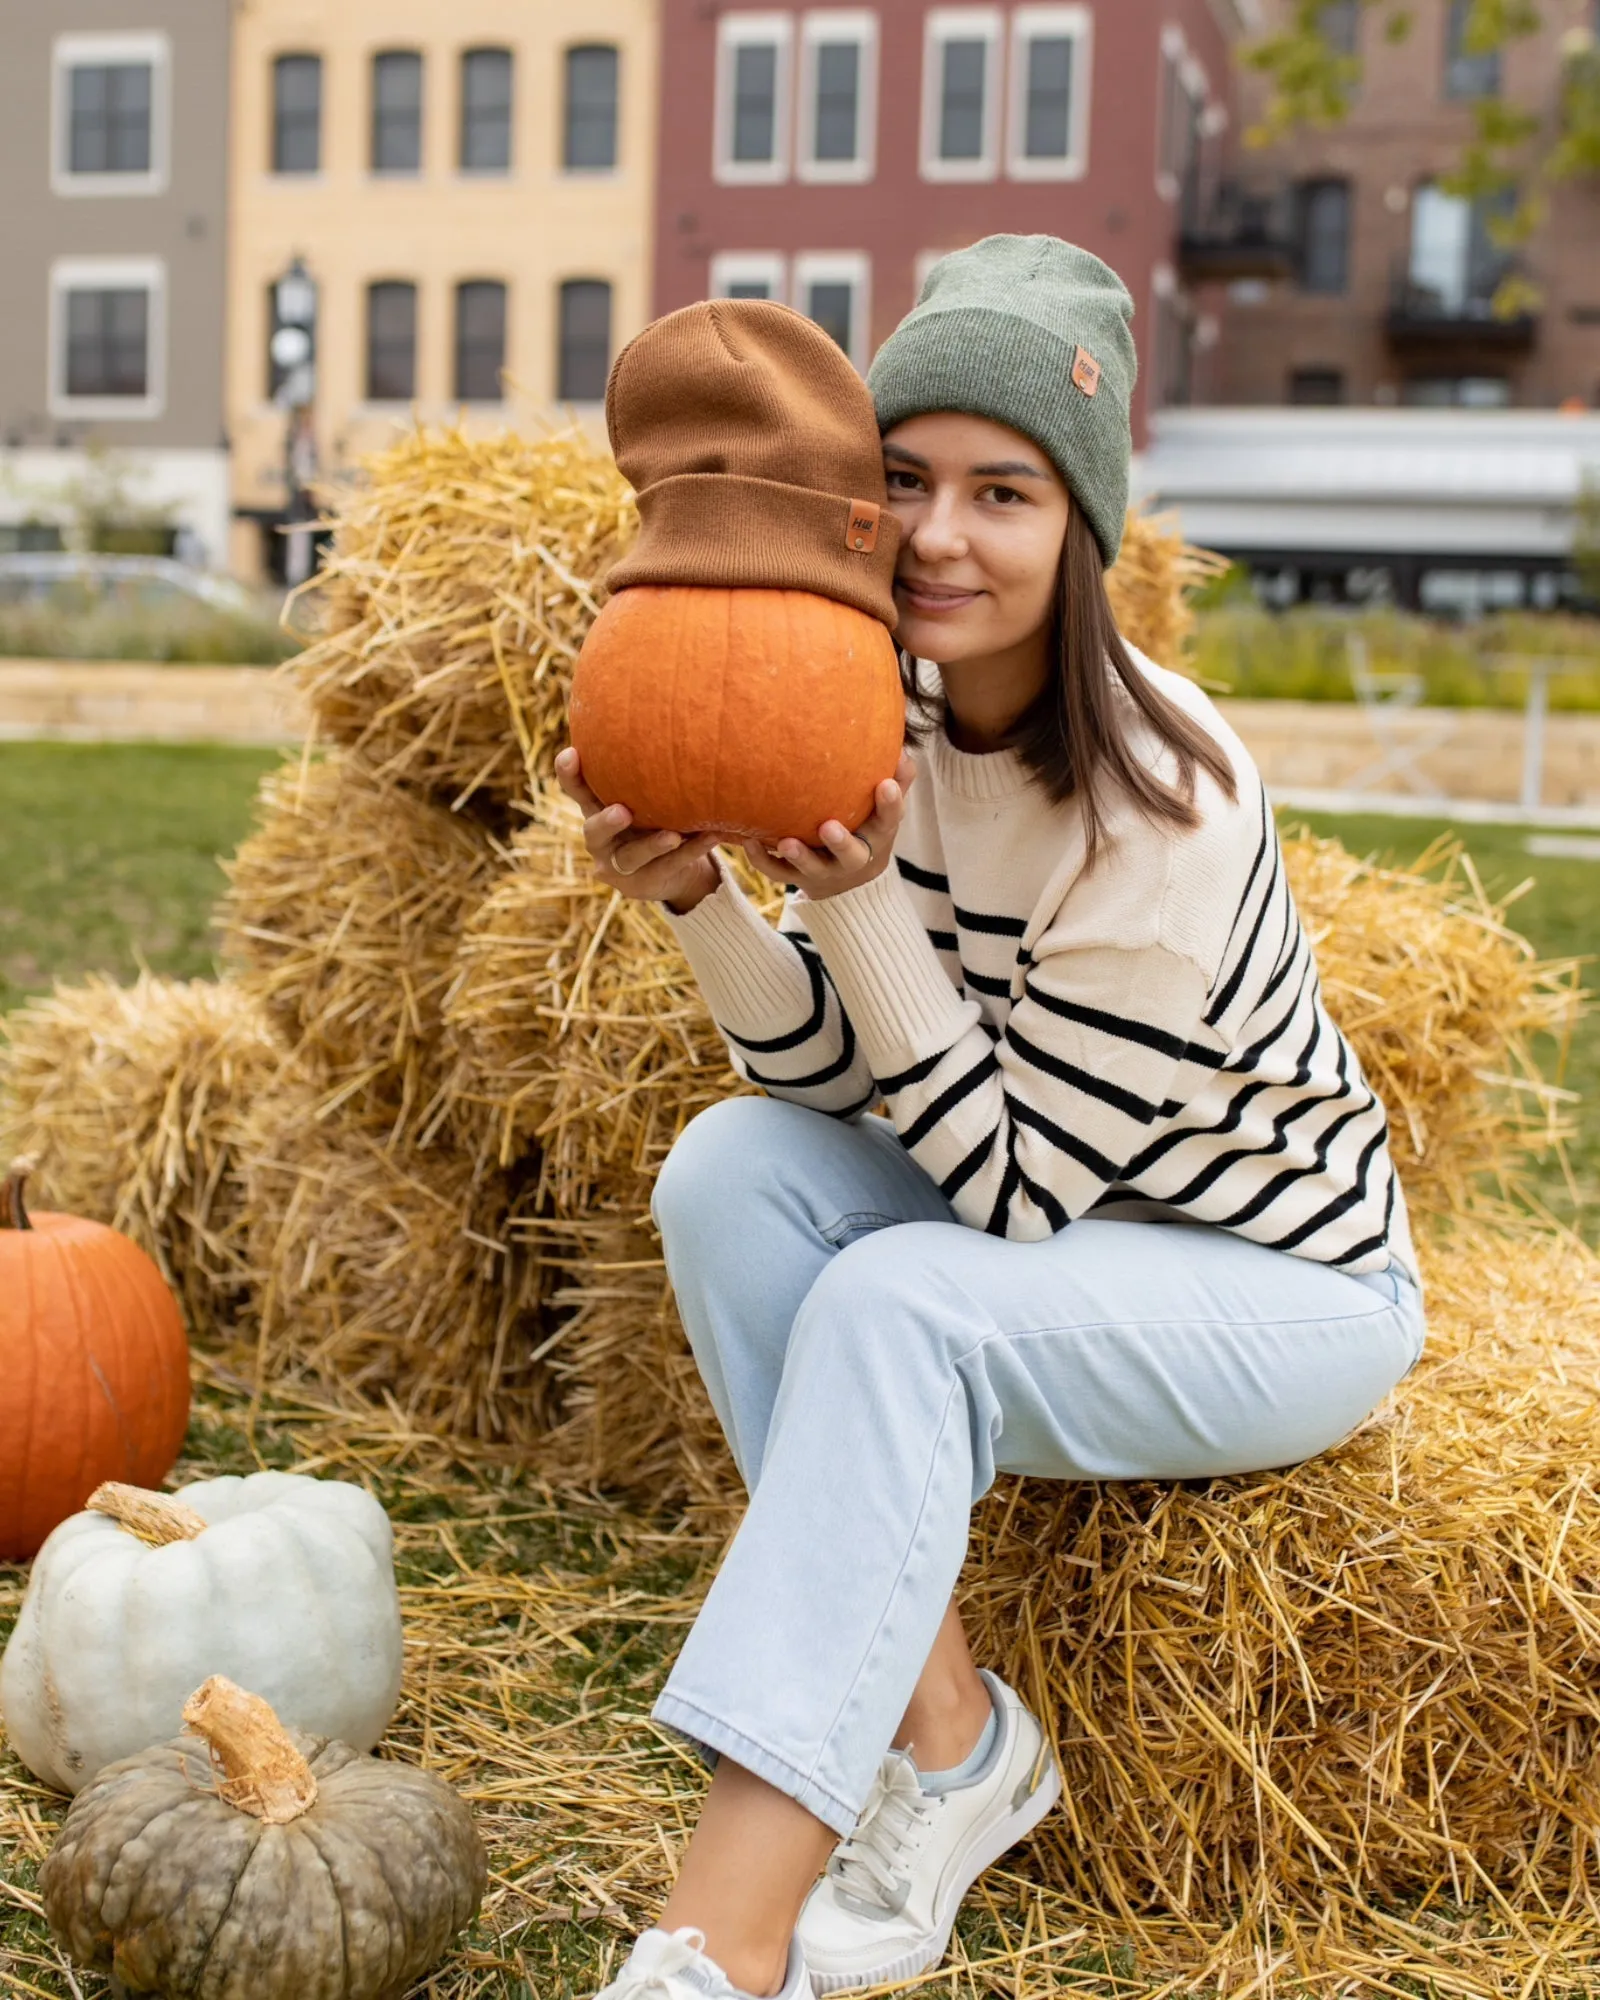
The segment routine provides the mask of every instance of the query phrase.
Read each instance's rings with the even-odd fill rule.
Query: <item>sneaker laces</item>
[[[853,1900],[894,1916],[904,1904],[903,1863],[911,1857],[941,1800],[922,1791],[911,1756],[893,1750],[885,1755],[855,1829],[836,1849],[828,1864],[827,1873]]]
[[[650,1948],[641,1955],[637,1946],[617,1977],[596,1996],[596,2000],[677,2000],[682,1987],[674,1988],[673,1981],[690,1972],[698,1972],[712,1963],[704,1955],[705,1937],[702,1931],[687,1926],[662,1935],[659,1944],[651,1935],[639,1941]],[[701,1978],[689,1983],[701,1985]]]

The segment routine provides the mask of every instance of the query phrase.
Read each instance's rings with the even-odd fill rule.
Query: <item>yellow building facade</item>
[[[287,0],[236,0],[233,40],[226,394],[233,472],[232,568],[250,578],[282,565],[282,525],[296,479],[336,474],[419,416],[489,429],[570,411],[596,422],[608,359],[649,317],[657,77],[657,0]],[[298,266],[315,284],[314,359],[296,469],[289,466],[297,336],[283,336],[281,277]]]

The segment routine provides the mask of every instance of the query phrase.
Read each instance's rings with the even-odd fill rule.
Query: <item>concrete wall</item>
[[[1086,167],[1080,178],[1027,181],[1000,173],[985,182],[929,182],[921,173],[920,151],[926,0],[879,0],[876,161],[871,179],[853,185],[810,184],[791,176],[771,186],[719,183],[713,160],[718,16],[737,11],[692,0],[663,0],[663,81],[655,304],[663,312],[707,295],[712,257],[719,253],[860,252],[870,260],[871,348],[880,343],[914,302],[918,266],[928,255],[965,245],[990,232],[1049,232],[1078,242],[1110,262],[1134,293],[1142,375],[1136,423],[1152,387],[1158,295],[1174,281],[1178,190],[1158,173],[1164,36],[1199,67],[1218,123],[1226,121],[1232,88],[1228,51],[1240,21],[1232,8],[1202,0],[1106,0],[1091,7],[1093,42]],[[1013,9],[998,10],[1008,26]]]
[[[411,421],[411,410],[364,402],[365,287],[378,279],[407,279],[418,285],[418,415],[453,420],[451,372],[453,289],[463,279],[497,279],[508,286],[507,371],[513,388],[506,407],[473,406],[466,421],[480,428],[555,416],[557,292],[565,278],[604,278],[613,285],[613,349],[648,318],[657,83],[655,0],[586,0],[582,7],[516,0],[344,0],[334,9],[313,0],[240,0],[235,18],[227,403],[235,456],[235,568],[247,574],[262,560],[259,518],[284,508],[284,416],[267,398],[268,287],[296,255],[303,258],[319,286],[316,434],[321,471],[344,469]],[[574,42],[611,42],[621,50],[619,165],[613,173],[566,173],[560,163],[563,51]],[[465,48],[509,46],[515,63],[512,169],[508,174],[461,174],[456,165],[460,54]],[[384,48],[417,49],[424,57],[423,164],[418,175],[377,178],[368,169],[371,59]],[[271,73],[276,54],[318,52],[323,60],[322,169],[312,176],[271,173]]]

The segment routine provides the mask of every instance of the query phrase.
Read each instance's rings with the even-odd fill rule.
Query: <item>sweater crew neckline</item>
[[[939,787],[949,794],[977,803],[991,803],[1014,797],[1026,788],[1031,776],[1019,755],[1011,749],[980,753],[964,752],[951,742],[941,726],[922,746],[923,754],[929,758]]]

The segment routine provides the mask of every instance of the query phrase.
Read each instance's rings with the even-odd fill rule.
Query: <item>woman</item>
[[[957,1906],[978,1873],[1044,1816],[1061,1784],[1043,1732],[1012,1691],[973,1663],[953,1599],[973,1505],[1001,1470],[1063,1479],[1200,1478],[1290,1464],[1335,1444],[1407,1373],[1424,1338],[1414,1262],[1380,1106],[1327,1013],[1283,874],[1270,810],[1247,754],[1200,691],[1123,646],[1102,587],[1125,517],[1133,360],[1127,291],[1098,259],[1052,238],[997,238],[945,259],[872,368],[891,506],[903,529],[894,592],[922,730],[864,826],[748,851],[791,894],[777,930],[761,921],[701,836],[632,832],[625,808],[600,809],[569,751],[561,765],[601,876],[625,894],[662,899],[739,1068],[770,1095],[727,1102],[694,1121],[666,1161],[654,1204],[670,1273],[699,1366],[751,1494],[749,1511],[655,1711],[719,1759],[704,1811],[663,1914],[607,1992],[619,1999],[819,1993],[909,1976],[943,1956]]]

